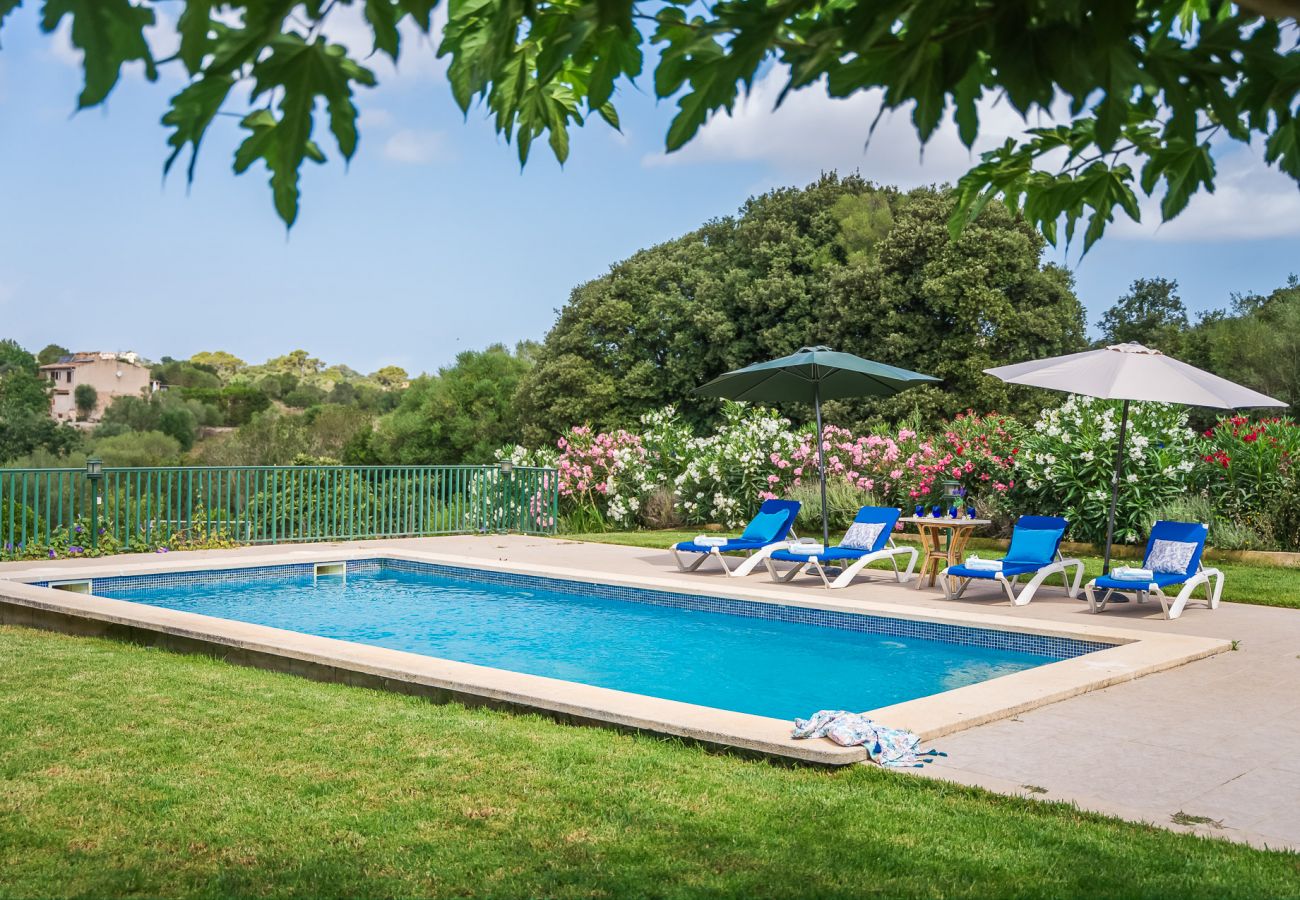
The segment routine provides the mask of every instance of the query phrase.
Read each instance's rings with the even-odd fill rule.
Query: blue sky
[[[129,71],[107,107],[72,115],[81,75],[66,35],[41,36],[30,4],[8,20],[0,53],[0,312],[4,334],[35,350],[52,341],[77,349],[134,349],[152,358],[223,348],[253,363],[297,347],[367,372],[393,362],[413,372],[435,370],[464,349],[543,336],[572,287],[603,273],[613,261],[735,210],[748,195],[784,184],[802,184],[833,168],[904,186],[952,180],[971,159],[949,131],[941,133],[921,157],[915,136],[901,117],[882,125],[865,154],[862,143],[877,102],[871,95],[833,102],[815,89],[799,93],[773,114],[776,78],[764,79],[733,117],[716,120],[683,152],[666,158],[660,150],[673,105],[655,102],[647,85],[619,96],[623,135],[598,122],[575,134],[570,161],[562,170],[540,145],[524,172],[480,111],[462,119],[431,48],[411,41],[400,71],[372,59],[382,85],[357,97],[363,112],[361,147],[347,170],[336,160],[306,172],[300,220],[288,237],[273,212],[263,169],[235,178],[228,167],[239,129],[228,119],[208,138],[191,191],[177,172],[164,183],[165,133],[157,120],[180,83],[170,74],[154,85]],[[1079,293],[1093,322],[1136,276],[1175,277],[1191,310],[1226,305],[1233,291],[1269,291],[1300,270],[1300,191],[1246,149],[1221,157],[1221,187],[1169,226],[1117,226],[1083,261],[1071,256]],[[990,141],[1021,127],[1003,108],[986,110]],[[339,20],[335,38],[359,47],[363,32],[357,22]]]

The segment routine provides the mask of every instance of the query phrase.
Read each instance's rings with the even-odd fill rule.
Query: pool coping
[[[0,575],[0,623],[126,638],[188,652],[213,653],[231,661],[323,679],[427,695],[431,698],[541,712],[559,720],[674,736],[711,746],[818,765],[837,766],[865,760],[862,748],[842,748],[827,740],[792,740],[788,721],[697,705],[186,612],[21,583],[25,581],[80,581],[97,578],[369,559],[391,559],[806,608],[1111,643],[1111,648],[866,712],[884,724],[916,731],[925,741],[1229,650],[1231,641],[1176,633],[1141,632],[1109,627],[1019,619],[1009,616],[923,608],[763,585],[754,581],[703,574],[688,584],[679,579],[626,575],[417,550],[375,542],[372,547],[299,546],[278,553],[232,554],[223,558],[79,561],[75,568],[43,562]]]

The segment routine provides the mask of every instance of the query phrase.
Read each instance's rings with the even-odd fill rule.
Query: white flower
[[[1081,459],[1086,462],[1090,462],[1094,460],[1095,456],[1092,450],[1083,451],[1080,455]]]
[[[1127,483],[1137,483],[1139,479],[1138,475],[1134,473],[1129,473],[1126,477]]]
[[[1061,441],[1065,444],[1070,444],[1072,440],[1071,434],[1067,431],[1061,432]]]

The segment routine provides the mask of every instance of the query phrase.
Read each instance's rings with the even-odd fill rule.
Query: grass
[[[1223,571],[1225,576],[1223,600],[1275,607],[1300,608],[1300,568],[1293,568],[1217,560],[1209,563]],[[675,542],[689,540],[699,534],[698,529],[689,531],[645,531],[577,534],[561,536],[565,540],[588,541],[657,548],[666,548]],[[1085,582],[1101,573],[1102,561],[1100,556],[1080,556],[1085,564]],[[969,550],[987,550],[1000,554],[992,540],[972,538]],[[873,564],[872,568],[890,568],[887,562]]]
[[[678,742],[561,725],[533,716],[433,704],[411,697],[327,684],[104,640],[0,626],[0,896],[335,897],[473,896],[490,897],[1062,897],[1282,897],[1300,893],[1300,857],[1107,819],[1063,805],[1021,800],[861,766],[835,772],[789,768],[704,751]]]

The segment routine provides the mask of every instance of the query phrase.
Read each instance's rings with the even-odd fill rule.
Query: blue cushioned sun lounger
[[[1201,563],[1208,532],[1207,524],[1159,521],[1153,527],[1148,539],[1142,568],[1151,570],[1155,562],[1154,552],[1158,540],[1178,544],[1194,544],[1195,548],[1181,572],[1161,572],[1152,570],[1152,579],[1138,581],[1106,575],[1092,580],[1084,590],[1093,613],[1102,612],[1115,592],[1133,592],[1139,604],[1154,596],[1159,600],[1166,619],[1175,619],[1179,617],[1196,588],[1205,585],[1206,603],[1211,610],[1219,606],[1223,582],[1223,573],[1218,568],[1204,568]],[[1177,595],[1171,599],[1163,589],[1179,584],[1184,585]],[[1096,595],[1099,588],[1104,592],[1099,601]]]
[[[950,566],[940,574],[946,599],[959,599],[973,580],[991,580],[999,583],[1013,607],[1027,605],[1048,577],[1060,573],[1069,598],[1077,597],[1083,573],[1083,563],[1078,559],[1063,559],[1058,551],[1069,522],[1064,517],[1025,516],[1019,518],[1014,528],[1010,546],[999,570],[977,568],[961,564]],[[1025,576],[1031,576],[1018,595],[1015,590],[1018,580]],[[1067,570],[1076,569],[1072,583]]]
[[[918,556],[916,548],[894,546],[893,534],[900,512],[897,508],[868,506],[860,509],[853,524],[882,525],[879,534],[869,548],[832,546],[816,554],[795,553],[787,548],[772,548],[766,551],[766,566],[772,578],[780,582],[787,582],[803,571],[818,575],[827,588],[843,588],[850,584],[856,575],[873,562],[886,559],[892,564],[896,581],[905,582],[910,578]],[[899,572],[898,557],[905,554],[910,556],[905,572]],[[792,563],[794,567],[782,572],[773,564],[778,561]],[[828,571],[827,565],[834,563],[848,563],[840,571]]]
[[[730,538],[723,545],[702,545],[691,541],[681,542],[670,547],[678,567],[685,572],[695,571],[710,558],[717,559],[726,574],[737,577],[749,574],[763,559],[754,553],[777,544],[784,547],[788,538],[793,536],[793,526],[801,504],[797,501],[771,499],[764,501],[759,511],[740,537]],[[732,569],[723,553],[744,552],[750,557]],[[682,554],[696,554],[693,559]]]

